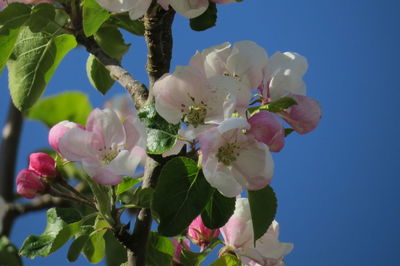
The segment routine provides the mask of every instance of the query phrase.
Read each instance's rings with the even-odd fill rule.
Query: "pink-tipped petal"
[[[280,122],[279,118],[276,114],[266,111],[261,111],[251,117],[248,121],[251,127],[247,134],[255,137],[258,141],[262,142],[268,146],[271,152],[279,152],[284,146],[285,142],[285,138],[284,129],[281,122]]]
[[[78,127],[82,128],[83,130],[83,127],[73,122],[72,122],[65,120],[58,123],[51,128],[49,132],[48,140],[50,145],[58,152],[60,152],[59,147],[59,142],[60,138],[62,138],[66,132],[73,128]]]
[[[315,100],[306,96],[292,94],[288,96],[296,100],[297,104],[290,107],[286,110],[278,114],[298,133],[301,134],[305,134],[315,129],[319,123],[322,113],[319,103]]]
[[[204,224],[200,215],[199,216],[195,218],[189,226],[187,235],[193,242],[194,243],[198,245],[203,249],[209,245],[211,241],[219,235],[219,231],[218,229],[214,230],[207,228]]]

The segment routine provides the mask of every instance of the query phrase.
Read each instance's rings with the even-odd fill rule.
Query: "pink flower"
[[[40,176],[33,171],[34,170],[22,169],[24,170],[20,171],[16,179],[17,189],[17,193],[26,198],[30,199],[35,197],[37,193],[43,192],[46,188],[44,184],[40,181]]]
[[[195,218],[189,226],[188,231],[188,236],[195,244],[200,246],[203,249],[207,247],[214,238],[218,237],[219,233],[219,229],[215,229],[215,230],[207,228],[204,224],[202,220],[200,214],[199,216]]]
[[[174,238],[171,239],[173,240],[171,240],[174,246],[174,251],[173,260],[178,263],[180,262],[180,258],[182,253],[182,249],[190,250],[190,241],[186,238],[184,238],[180,241]]]
[[[283,243],[278,240],[279,234],[279,224],[274,220],[267,232],[259,239],[256,242],[256,246],[253,245],[254,237],[249,203],[247,198],[238,198],[236,201],[235,209],[234,213],[229,220],[220,230],[228,250],[232,250],[238,254],[241,260],[244,265],[283,266],[283,256],[287,255],[293,248],[293,244],[289,243]]]
[[[34,153],[30,154],[29,159],[29,170],[31,170],[38,174],[39,176],[44,177],[54,177],[57,175],[56,164],[54,159],[47,154],[46,153],[38,152],[39,153]]]
[[[284,146],[285,142],[285,138],[284,129],[281,122],[280,122],[279,118],[276,114],[266,111],[260,111],[251,117],[248,121],[251,127],[247,134],[254,136],[258,140],[269,146],[270,151],[275,152],[279,152]]]
[[[84,170],[97,182],[106,185],[115,185],[119,183],[124,175],[132,175],[143,157],[146,142],[144,138],[144,132],[140,132],[143,128],[138,120],[132,120],[127,118],[123,123],[112,109],[96,109],[92,111],[87,120],[86,129],[75,127],[67,131],[59,141],[59,146],[60,152],[65,159],[72,161],[81,162]]]
[[[199,139],[202,153],[203,154],[202,167],[204,175],[207,181],[222,194],[228,197],[233,197],[238,195],[242,192],[243,187],[250,190],[258,190],[266,186],[270,181],[272,177],[274,169],[274,164],[268,146],[263,143],[257,141],[251,136],[244,134],[242,130],[248,130],[250,126],[245,119],[239,118],[230,118],[218,126],[213,127],[199,135]]]
[[[51,128],[49,132],[48,140],[50,145],[58,152],[60,152],[59,147],[58,148],[60,138],[63,137],[66,132],[75,127],[79,127],[83,129],[84,128],[80,125],[76,123],[65,120],[58,123]]]
[[[315,100],[309,97],[301,95],[296,95],[292,94],[288,96],[293,98],[298,104],[292,106],[278,114],[298,133],[301,134],[305,134],[315,129],[319,123],[322,113],[319,103]]]

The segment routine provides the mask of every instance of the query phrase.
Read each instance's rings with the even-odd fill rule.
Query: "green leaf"
[[[213,190],[205,179],[201,169],[198,168],[196,162],[188,158],[182,157],[176,157],[167,162],[161,170],[157,186],[153,197],[152,208],[156,213],[160,221],[158,228],[159,233],[166,236],[174,236],[182,233],[189,225],[203,210],[211,196]]]
[[[203,31],[208,29],[216,25],[217,15],[217,8],[215,3],[211,2],[210,1],[208,8],[204,13],[199,16],[195,18],[190,19],[190,26],[193,30],[198,31]]]
[[[22,266],[22,262],[20,257],[18,255],[18,251],[16,247],[12,244],[6,236],[2,236],[0,239],[0,257],[1,265],[8,266]]]
[[[40,5],[34,6],[32,10],[30,19],[28,23],[29,27],[32,32],[37,32],[42,31],[42,29],[46,27],[50,22],[55,20],[55,15],[56,15],[54,6],[52,4],[46,3],[41,3]]]
[[[270,186],[266,186],[266,187],[260,190],[254,191],[248,191],[248,195],[251,214],[252,218],[254,237],[254,242],[265,234],[275,217],[277,208],[277,200],[275,194],[273,190]]]
[[[107,231],[104,237],[106,245],[106,250],[105,248],[106,256],[106,262],[107,266],[119,266],[123,263],[127,261],[127,251],[125,247],[120,243],[110,231]]]
[[[294,131],[294,129],[292,128],[286,128],[285,127],[284,132],[285,137],[286,137]]]
[[[75,239],[72,243],[68,251],[67,258],[69,262],[73,262],[77,260],[84,247],[86,243],[89,239],[89,235],[88,234],[84,234]]]
[[[202,215],[202,220],[206,227],[212,229],[216,229],[221,227],[225,225],[234,212],[236,199],[235,197],[229,198],[224,196],[215,189],[211,198],[207,204],[201,215]]]
[[[129,47],[124,41],[122,35],[118,29],[114,27],[104,27],[97,31],[97,33],[93,36],[101,48],[110,56],[118,60],[121,60],[124,54],[128,51]],[[104,94],[112,87],[115,82],[111,77],[109,72],[93,55],[89,55],[86,65],[86,69],[89,81],[90,81],[91,85],[103,94]]]
[[[116,194],[117,196],[129,190],[134,187],[134,186],[140,182],[140,180],[135,178],[128,177],[124,177],[122,182],[119,184],[118,185],[116,189]]]
[[[92,109],[92,107],[86,94],[79,92],[66,92],[57,95],[45,98],[39,101],[28,111],[26,115],[28,118],[37,120],[43,123],[50,128],[59,122],[64,120],[68,120],[74,122],[84,125],[88,116]]]
[[[77,45],[74,35],[62,34],[55,37],[55,33],[51,34],[44,32],[33,33],[28,27],[23,27],[16,42],[13,53],[8,62],[9,76],[9,86],[12,99],[14,104],[19,110],[24,111],[30,108],[39,99],[61,60],[69,51]]]
[[[10,3],[5,9],[0,12],[0,75],[3,70],[5,66],[8,59],[12,53],[15,44],[21,29],[21,27],[26,21],[29,18],[31,10],[27,5],[19,3]]]
[[[83,26],[84,34],[88,37],[96,33],[104,22],[112,15],[107,11],[105,10],[94,0],[84,0],[82,4],[83,6]]]
[[[211,264],[211,266],[241,266],[242,264],[238,258],[236,256],[228,254],[225,254],[217,259],[216,261]]]
[[[154,105],[147,105],[139,111],[138,116],[142,122],[147,128],[147,152],[151,154],[161,154],[167,151],[172,148],[175,144],[177,140],[177,136],[180,125],[179,124],[175,125],[169,123],[162,118],[156,111]]]
[[[108,222],[98,217],[98,219],[97,219],[94,227],[96,230],[92,232],[89,236],[89,238],[86,242],[85,246],[83,248],[83,253],[88,260],[90,262],[94,264],[98,263],[102,260],[105,255],[105,244],[104,235],[106,231],[105,227],[109,226]]]
[[[293,98],[289,97],[283,97],[279,99],[278,99],[260,107],[259,109],[262,110],[267,110],[271,112],[276,113],[284,110],[288,108],[293,105],[297,104],[297,103]]]
[[[155,232],[150,232],[146,260],[147,265],[158,266],[171,265],[172,259],[174,252],[174,247],[171,241],[166,237],[164,237]]]
[[[199,253],[190,251],[191,250],[182,249],[182,253],[180,259],[180,263],[186,266],[194,266],[201,265],[201,264],[204,260],[211,252],[217,245],[223,243],[217,238],[215,238],[209,245],[209,246]]]
[[[38,256],[47,256],[61,247],[66,242],[77,232],[79,232],[81,216],[75,209],[67,208],[52,208],[47,211],[47,224],[45,232],[42,235],[38,236],[31,235],[25,240],[20,250],[20,255],[22,255],[31,258]]]
[[[121,28],[131,33],[139,36],[143,36],[144,34],[144,23],[138,20],[131,20],[128,13],[123,13],[121,14],[116,14],[111,16],[110,18],[107,22],[107,24]]]
[[[152,199],[153,199],[154,189],[149,187],[147,188],[137,187],[134,191],[130,191],[123,194],[120,200],[125,204],[130,204],[138,206],[136,207],[146,208],[150,208]]]

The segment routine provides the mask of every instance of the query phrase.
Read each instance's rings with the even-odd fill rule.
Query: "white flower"
[[[268,146],[263,143],[256,141],[252,136],[248,136],[242,131],[251,128],[245,119],[239,118],[230,118],[218,126],[209,129],[201,133],[198,138],[200,142],[201,150],[203,155],[202,168],[205,177],[212,187],[214,187],[227,197],[231,197],[239,195],[243,188],[250,190],[257,190],[266,186],[271,180],[274,170],[274,164]]]

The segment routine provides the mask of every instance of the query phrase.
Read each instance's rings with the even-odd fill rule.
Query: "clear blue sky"
[[[240,3],[219,7],[219,18],[217,27],[202,33],[193,32],[189,29],[187,21],[178,15],[174,25],[174,54],[173,65],[186,64],[194,52],[225,41],[253,40],[266,49],[271,56],[276,51],[294,51],[308,57],[309,69],[305,77],[308,89],[308,95],[318,100],[323,107],[323,117],[319,127],[312,133],[302,136],[291,134],[283,151],[274,155],[276,170],[272,185],[277,192],[279,203],[277,219],[281,225],[281,241],[294,242],[295,248],[286,260],[288,266],[385,265],[398,265],[400,229],[399,225],[400,209],[399,177],[400,155],[398,105],[400,97],[399,75],[400,19],[400,2],[396,0],[337,0],[333,1],[321,0],[246,0]],[[86,52],[82,47],[69,54],[59,67],[45,94],[52,95],[65,90],[80,90],[90,94],[90,98],[94,106],[101,106],[105,98],[90,87],[85,74]],[[47,146],[47,129],[36,122],[27,121],[24,126],[17,169],[26,168],[29,152]],[[129,55],[122,64],[138,79],[145,80],[145,48],[142,38],[128,36],[127,41],[132,43]],[[44,213],[29,215],[17,221],[11,239],[19,246],[28,234],[39,234],[44,230],[45,222]],[[66,264],[66,248],[45,259],[26,260],[26,265],[60,265]],[[3,125],[8,102],[7,80],[4,72],[0,79],[0,121]],[[118,85],[106,97],[123,91]],[[82,258],[74,265],[87,265],[86,260]]]

